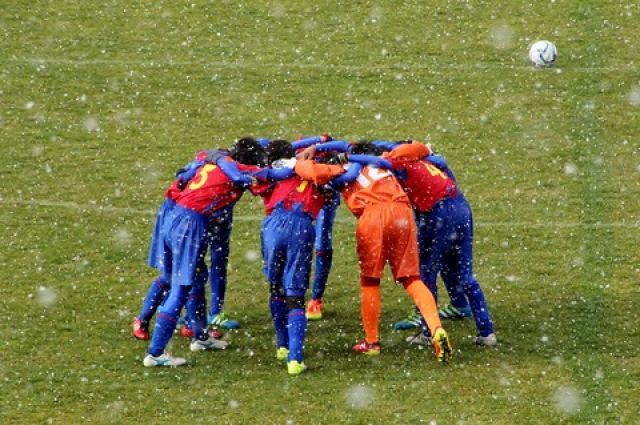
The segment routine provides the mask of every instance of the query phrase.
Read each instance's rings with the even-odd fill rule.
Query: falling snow
[[[370,406],[373,401],[375,397],[374,392],[370,387],[363,385],[355,385],[348,388],[345,395],[346,401],[348,406],[356,410],[360,410],[365,409]]]
[[[56,293],[53,289],[45,287],[40,287],[38,290],[38,300],[40,304],[46,307],[50,307],[56,303],[58,297]]]
[[[574,415],[580,411],[583,402],[583,398],[578,389],[572,386],[561,386],[555,390],[552,396],[555,408],[560,412],[567,415]]]

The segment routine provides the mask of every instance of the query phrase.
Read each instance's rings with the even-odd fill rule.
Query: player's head
[[[239,139],[230,150],[230,155],[233,160],[242,164],[263,166],[266,160],[265,151],[258,141],[251,137],[244,137]]]
[[[280,140],[274,140],[265,148],[268,163],[271,164],[276,161],[280,159],[289,159],[295,157],[295,151],[292,145],[288,141],[278,139]]]
[[[361,140],[351,146],[351,153],[356,154],[362,154],[380,156],[384,151],[383,149],[377,146],[369,141],[365,140]]]

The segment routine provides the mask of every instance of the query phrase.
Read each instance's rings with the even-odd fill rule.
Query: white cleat
[[[405,338],[406,342],[410,345],[417,345],[431,347],[433,343],[432,338],[424,334],[424,332],[420,332],[415,335]]]
[[[158,366],[167,367],[175,367],[183,365],[187,363],[186,359],[178,357],[174,357],[169,353],[165,352],[159,356],[155,357],[150,354],[146,355],[143,361],[144,367],[154,367]]]
[[[497,344],[497,338],[495,334],[496,333],[492,333],[485,337],[481,336],[477,336],[475,340],[475,343],[480,346],[496,346]]]
[[[211,350],[224,350],[228,346],[228,342],[208,336],[206,340],[203,341],[195,339],[191,341],[190,347],[191,352],[197,352]]]

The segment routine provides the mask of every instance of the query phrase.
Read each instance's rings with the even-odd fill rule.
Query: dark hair
[[[295,151],[292,145],[288,141],[279,139],[271,141],[265,150],[267,158],[268,163],[270,164],[277,160],[282,159],[287,159],[295,157]]]
[[[265,163],[265,151],[258,141],[251,137],[243,137],[236,142],[233,147],[229,150],[231,158],[235,161],[247,165],[254,165],[263,166]]]
[[[363,140],[351,146],[351,153],[356,154],[364,154],[369,155],[380,156],[384,151],[383,149],[366,140]]]

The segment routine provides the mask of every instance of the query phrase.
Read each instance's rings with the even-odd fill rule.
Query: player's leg
[[[287,299],[281,284],[270,283],[270,298],[269,302],[272,319],[276,335],[276,358],[279,360],[287,360],[289,351],[289,339],[287,327]]]
[[[233,206],[231,206],[220,212],[218,216],[212,219],[209,227],[210,235],[210,252],[211,266],[210,270],[211,300],[211,304],[208,319],[209,323],[217,327],[228,329],[235,329],[241,327],[237,321],[225,317],[223,309],[227,283],[227,268],[229,255],[230,237],[232,228]]]
[[[301,373],[305,369],[304,360],[304,342],[306,334],[307,324],[304,307],[304,298],[308,285],[311,269],[311,264],[315,234],[312,219],[305,214],[295,212],[289,214],[287,256],[285,269],[283,277],[283,284],[287,301],[287,326],[289,343],[288,364],[288,372],[293,375]]]
[[[170,248],[166,245],[164,237],[164,232],[170,230],[167,224],[170,220],[175,202],[167,199],[159,208],[151,239],[147,262],[149,266],[155,268],[160,271],[160,275],[153,281],[147,291],[140,314],[135,318],[132,324],[133,328],[133,335],[138,339],[145,340],[149,340],[149,324],[158,307],[166,297],[170,289],[171,263],[171,257]]]
[[[356,233],[357,251],[360,268],[361,310],[361,318],[366,338],[353,346],[353,351],[371,355],[378,355],[381,348],[379,340],[379,323],[381,311],[380,288],[380,280],[382,276],[385,260],[383,253],[383,222],[379,214],[378,207],[370,207],[358,220],[356,227]]]
[[[206,308],[205,286],[208,275],[205,263],[203,259],[197,270],[195,280],[186,303],[186,319],[181,332],[182,336],[187,336],[186,328],[189,332],[188,336],[194,338],[204,341],[207,337]]]
[[[457,247],[455,251],[456,257],[456,261],[451,263],[451,267],[461,286],[464,293],[469,300],[476,325],[480,335],[478,343],[482,345],[495,345],[496,340],[494,331],[493,322],[482,290],[473,273],[473,221],[471,211],[465,199],[456,199],[456,213],[457,223],[456,232],[458,236],[457,243]]]
[[[287,310],[286,297],[282,286],[282,282],[286,260],[286,243],[288,236],[282,227],[282,221],[286,219],[279,210],[270,216],[266,217],[263,223],[261,231],[261,248],[264,266],[263,271],[266,279],[270,284],[270,293],[269,304],[276,337],[276,357],[285,361],[288,354],[289,340],[287,325]]]
[[[170,284],[169,280],[164,274],[160,274],[151,284],[147,291],[146,295],[144,299],[142,308],[139,314],[133,321],[133,336],[138,339],[143,340],[149,340],[149,324],[157,309],[166,297],[170,288]]]
[[[322,319],[323,297],[332,264],[333,251],[332,246],[332,229],[340,199],[339,193],[335,193],[331,200],[325,204],[318,215],[315,228],[316,232],[315,247],[315,267],[311,298],[307,307],[306,315],[309,320],[317,320]]]
[[[149,367],[156,366],[178,366],[186,363],[186,359],[170,356],[165,350],[172,336],[177,324],[177,320],[180,313],[187,300],[191,287],[187,285],[172,284],[171,289],[166,300],[159,308],[152,338],[146,355],[143,362],[145,366]]]
[[[361,301],[361,318],[365,334],[365,339],[353,346],[353,350],[357,352],[369,355],[375,355],[379,354],[381,349],[379,333],[379,325],[381,310],[380,279],[361,275],[360,279]]]
[[[441,248],[435,246],[435,233],[436,235],[435,221],[431,213],[415,213],[415,218],[417,230],[420,277],[432,293],[437,301],[437,277],[438,273],[437,266]],[[424,326],[421,313],[415,305],[406,318],[395,323],[393,328],[400,330],[418,329]]]

